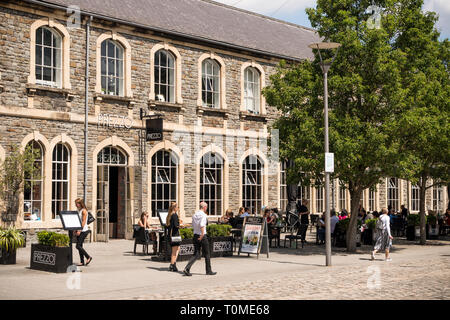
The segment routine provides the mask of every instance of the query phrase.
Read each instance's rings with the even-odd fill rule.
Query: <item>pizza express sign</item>
[[[155,118],[153,119],[147,119],[146,122],[146,141],[162,141],[163,139],[163,118]]]

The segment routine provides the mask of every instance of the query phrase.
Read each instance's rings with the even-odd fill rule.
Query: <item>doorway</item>
[[[97,179],[97,216],[96,241],[106,241],[110,239],[123,239],[127,238],[127,231],[131,220],[129,216],[131,213],[128,197],[129,183],[129,169],[127,166],[127,158],[123,152],[116,148],[110,147],[106,147],[98,154]]]

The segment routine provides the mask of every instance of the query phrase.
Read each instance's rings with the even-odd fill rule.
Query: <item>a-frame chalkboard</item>
[[[245,217],[242,229],[241,239],[239,247],[238,256],[241,253],[256,254],[258,259],[260,253],[265,252],[267,253],[267,258],[269,258],[269,249],[268,228],[266,220],[262,217],[250,217]]]

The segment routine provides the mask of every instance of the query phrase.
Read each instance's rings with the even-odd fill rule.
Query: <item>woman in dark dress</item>
[[[177,203],[172,202],[170,206],[169,211],[166,222],[168,229],[168,234],[170,245],[172,249],[171,258],[171,263],[168,271],[179,272],[176,266],[176,262],[180,247],[181,242],[173,242],[171,237],[180,236],[179,228],[180,226],[180,222],[178,214],[179,209]]]

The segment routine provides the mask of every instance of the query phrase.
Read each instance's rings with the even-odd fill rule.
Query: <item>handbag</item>
[[[182,237],[180,236],[171,236],[171,242],[176,243],[180,242],[182,241]]]
[[[94,220],[95,222],[95,219],[93,215],[89,212],[88,211],[87,223],[88,225],[92,223]]]

